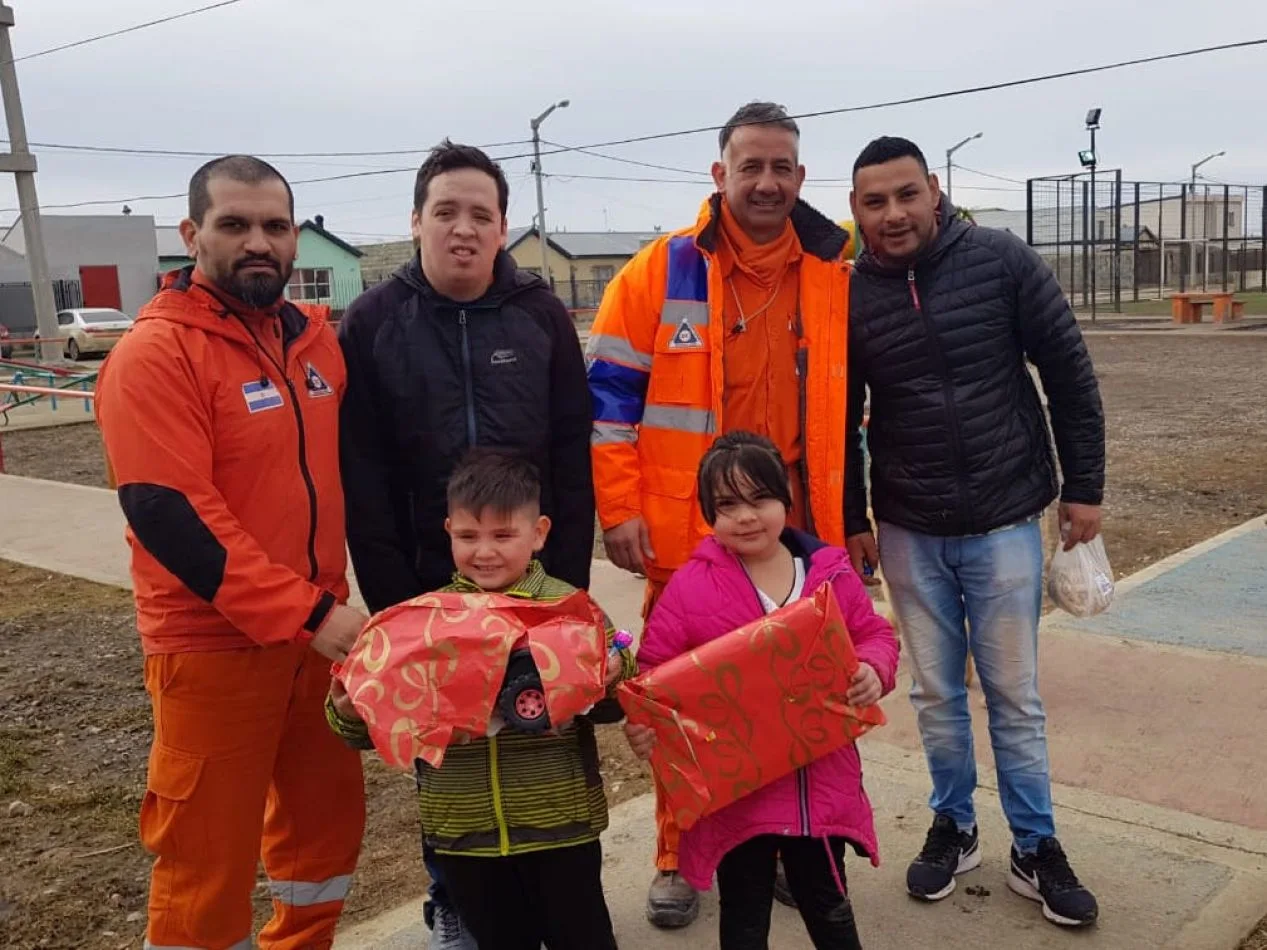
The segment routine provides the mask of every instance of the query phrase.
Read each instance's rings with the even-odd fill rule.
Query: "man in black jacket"
[[[449,583],[454,569],[445,523],[447,481],[460,458],[475,445],[518,451],[533,462],[542,475],[542,510],[554,523],[541,559],[549,573],[585,590],[589,585],[595,514],[590,458],[592,414],[583,356],[569,312],[541,278],[520,270],[505,249],[508,184],[500,168],[478,149],[444,142],[423,162],[416,179],[411,229],[421,253],[390,279],[361,295],[346,312],[338,332],[348,367],[348,385],[341,412],[341,459],[350,552],[360,588],[370,610],[375,612]],[[433,884],[427,919],[433,926],[432,950],[473,950],[475,944],[450,906],[430,860]]]
[[[970,648],[986,695],[1001,800],[1013,837],[1009,886],[1041,904],[1048,920],[1068,926],[1090,925],[1099,914],[1095,898],[1076,878],[1054,834],[1044,708],[1037,689],[1037,634],[1042,598],[1041,514],[1059,493],[1063,542],[1068,549],[1099,534],[1104,474],[1104,421],[1097,381],[1077,323],[1052,272],[1028,246],[1006,232],[974,227],[958,218],[917,146],[905,139],[881,138],[869,144],[856,161],[851,204],[866,243],[851,282],[846,521],[850,554],[860,574],[881,564],[913,668],[912,696],[931,775],[934,821],[922,852],[908,869],[907,890],[918,899],[938,901],[955,890],[955,875],[979,866],[981,859],[973,801],[977,780],[964,668]],[[867,390],[870,394],[869,446],[872,506],[879,525],[879,550],[869,522],[860,430]],[[1054,456],[1043,407],[1026,363],[1036,366],[1047,398],[1056,451]]]

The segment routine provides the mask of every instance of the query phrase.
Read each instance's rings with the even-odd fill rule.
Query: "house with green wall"
[[[300,226],[297,258],[286,296],[292,300],[329,305],[337,316],[364,290],[360,260],[363,252],[325,229],[323,216],[318,215],[312,220],[305,220]],[[160,275],[192,264],[178,229],[172,226],[156,227],[158,251],[158,271]]]

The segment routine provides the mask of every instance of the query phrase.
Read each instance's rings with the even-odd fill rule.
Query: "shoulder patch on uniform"
[[[310,398],[318,398],[333,395],[333,390],[328,383],[311,362],[306,364],[306,388]]]
[[[687,318],[683,318],[677,327],[669,344],[669,349],[688,348],[701,348],[704,344],[695,328]]]

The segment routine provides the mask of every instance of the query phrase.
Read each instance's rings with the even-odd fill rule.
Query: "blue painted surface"
[[[1110,636],[1118,636],[1220,652],[1267,657],[1267,526],[1228,542],[1119,596],[1108,612],[1087,620],[1062,620],[1061,627]]]

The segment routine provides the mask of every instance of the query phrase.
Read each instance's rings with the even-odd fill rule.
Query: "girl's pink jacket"
[[[697,890],[709,890],[716,868],[725,854],[748,839],[764,834],[844,838],[878,865],[878,851],[871,806],[862,785],[861,763],[856,745],[851,744],[707,816],[682,835],[679,855],[681,875]],[[639,670],[644,672],[765,615],[756,590],[739,560],[709,536],[696,548],[689,562],[676,572],[651,613],[638,653]],[[809,557],[804,596],[811,596],[825,582],[831,582],[858,657],[876,670],[886,695],[894,688],[899,649],[891,624],[876,612],[844,549],[828,546],[801,531],[785,531],[783,541],[795,555]]]

